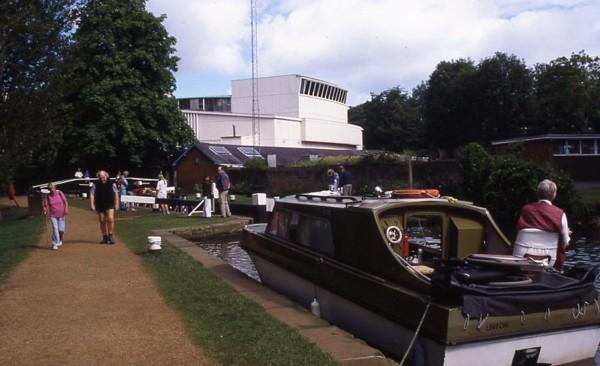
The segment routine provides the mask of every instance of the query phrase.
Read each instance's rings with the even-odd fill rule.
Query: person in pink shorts
[[[48,189],[50,192],[43,200],[43,211],[45,215],[49,216],[52,224],[52,250],[58,250],[61,245],[62,247],[62,242],[65,230],[65,217],[68,213],[68,202],[63,192],[57,189],[55,183],[48,183]]]

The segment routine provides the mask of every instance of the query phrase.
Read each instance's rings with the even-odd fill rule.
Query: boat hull
[[[517,350],[541,347],[538,362],[556,365],[588,360],[590,365],[594,364],[593,360],[600,341],[600,326],[589,326],[517,336],[510,336],[492,340],[470,342],[457,345],[444,344],[426,337],[418,337],[412,357],[419,358],[427,365],[466,365],[499,366],[510,365]],[[314,297],[319,302],[321,317],[347,330],[395,358],[400,359],[404,354],[416,330],[410,329],[377,314],[372,311],[342,297],[285,269],[254,253],[249,252],[263,283],[297,302],[309,310]]]

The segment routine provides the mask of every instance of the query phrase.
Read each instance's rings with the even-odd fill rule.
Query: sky
[[[256,0],[258,12],[258,76],[300,74],[332,82],[348,91],[348,105],[356,105],[370,99],[370,95],[397,86],[409,92],[422,81],[426,81],[439,62],[467,58],[477,62],[498,52],[514,54],[531,66],[584,50],[591,56],[600,56],[600,0],[288,0]],[[168,32],[177,39],[177,55],[180,59],[177,74],[176,97],[230,95],[230,80],[251,77],[250,22],[250,0],[148,0],[147,8],[155,15],[167,15],[164,24]]]

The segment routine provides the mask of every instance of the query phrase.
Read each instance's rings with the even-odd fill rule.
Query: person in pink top
[[[52,250],[57,250],[61,246],[65,230],[65,217],[68,213],[68,202],[63,192],[57,189],[55,183],[48,183],[48,189],[50,192],[43,200],[43,214],[49,216],[52,224]]]

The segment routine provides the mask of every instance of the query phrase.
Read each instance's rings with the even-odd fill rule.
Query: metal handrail
[[[318,200],[325,203],[358,203],[362,201],[362,200],[356,197],[350,196],[326,196],[322,195],[304,194],[295,194],[295,198],[300,200],[305,199],[311,201],[316,201]]]

